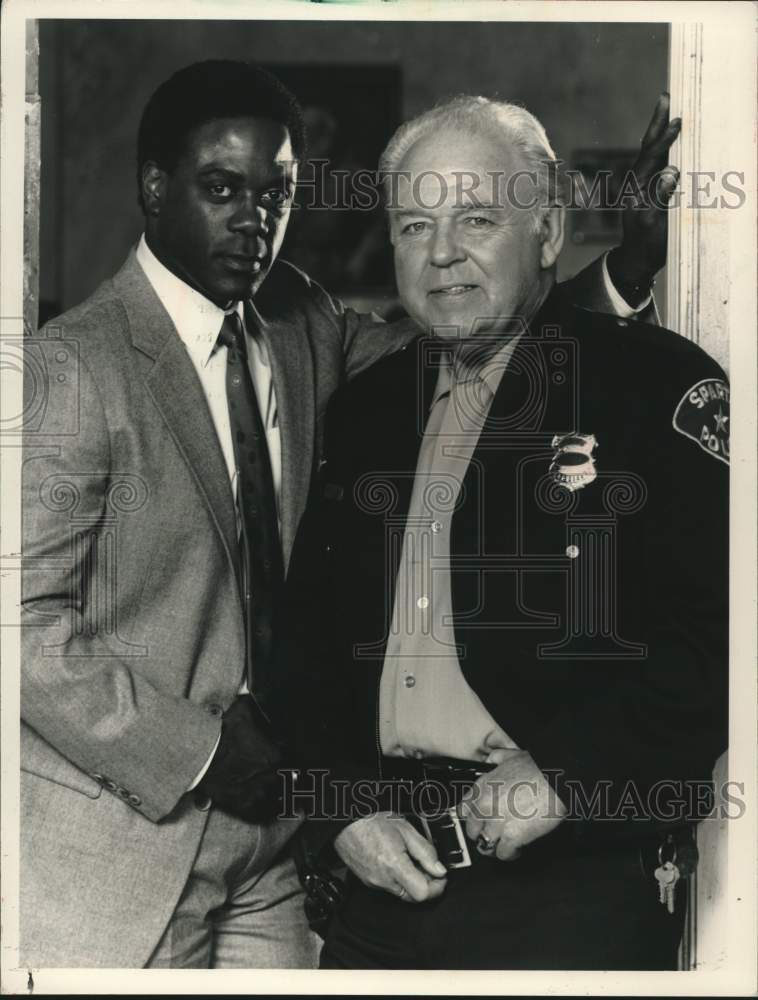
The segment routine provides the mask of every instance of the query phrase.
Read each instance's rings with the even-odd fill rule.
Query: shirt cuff
[[[186,791],[192,791],[200,782],[205,775],[214,757],[219,745],[221,737],[220,731],[213,748],[213,749],[206,762],[191,784]]]
[[[652,300],[652,293],[636,308],[631,307],[620,294],[613,283],[610,277],[607,265],[609,250],[602,257],[602,274],[605,287],[606,293],[616,315],[622,318],[632,318],[647,309]]]

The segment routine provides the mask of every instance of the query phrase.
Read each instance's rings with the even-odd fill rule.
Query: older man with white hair
[[[388,179],[390,228],[400,299],[419,328],[419,340],[373,366],[334,396],[328,412],[320,497],[305,518],[290,573],[291,657],[301,662],[301,711],[293,713],[307,758],[328,767],[332,782],[310,827],[314,842],[329,839],[349,873],[347,897],[331,921],[321,961],[324,967],[560,969],[675,969],[689,874],[696,863],[691,830],[708,795],[712,765],[726,742],[728,387],[721,368],[694,344],[668,331],[576,309],[555,284],[555,270],[565,231],[551,148],[541,124],[522,107],[464,96],[408,122],[394,135],[381,162]]]

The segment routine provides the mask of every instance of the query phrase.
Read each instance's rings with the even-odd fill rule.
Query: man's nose
[[[455,262],[461,260],[466,256],[455,235],[455,231],[451,225],[443,224],[437,227],[432,238],[432,243],[430,251],[430,260],[433,265],[439,267],[447,267]]]
[[[269,223],[267,214],[264,208],[257,204],[253,197],[247,197],[239,206],[229,221],[230,229],[250,237],[258,236],[265,237],[269,231]]]

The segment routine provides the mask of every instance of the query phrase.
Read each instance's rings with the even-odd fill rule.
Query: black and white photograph
[[[105,3],[13,0],[3,10],[0,309],[2,517],[2,993],[307,993],[756,995],[756,902],[756,6],[751,3],[414,3],[409,0]]]

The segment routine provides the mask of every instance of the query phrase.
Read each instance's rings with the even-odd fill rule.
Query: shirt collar
[[[520,333],[513,336],[494,354],[486,359],[478,370],[475,377],[479,378],[485,385],[494,398],[505,370],[511,359],[522,334]]]
[[[136,257],[147,278],[167,312],[193,361],[198,367],[206,367],[216,348],[217,340],[226,311],[215,304],[170,271],[151,251],[143,233],[136,250]],[[238,302],[234,306],[244,321],[242,302]]]
[[[487,353],[485,357],[473,357],[470,362],[463,361],[459,352],[451,351],[446,360],[440,366],[436,385],[430,408],[446,393],[450,391],[453,385],[457,386],[464,383],[479,382],[479,389],[485,393],[488,399],[492,398],[496,393],[505,370],[511,359],[521,335],[520,333],[508,339],[506,343],[493,353]]]

